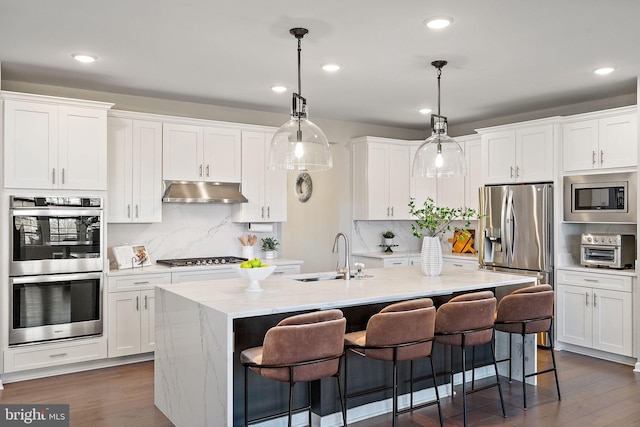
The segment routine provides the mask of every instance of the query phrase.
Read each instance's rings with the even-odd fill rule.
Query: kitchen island
[[[516,288],[534,284],[532,277],[485,271],[463,271],[445,268],[439,277],[426,277],[418,266],[387,269],[372,269],[365,271],[370,277],[346,281],[341,279],[304,282],[295,279],[314,275],[305,275],[270,277],[262,282],[263,292],[246,292],[247,282],[242,278],[159,286],[156,292],[155,404],[177,427],[198,426],[233,426],[242,424],[242,402],[233,396],[242,396],[242,381],[237,359],[240,352],[247,347],[260,344],[265,331],[283,317],[305,311],[336,308],[343,309],[347,318],[347,329],[353,328],[352,319],[348,313],[361,307],[373,307],[374,311],[386,304],[412,298],[429,297],[443,301],[456,294],[484,289],[493,289],[498,297]],[[357,311],[353,311],[353,321],[359,329],[366,320],[356,319]]]

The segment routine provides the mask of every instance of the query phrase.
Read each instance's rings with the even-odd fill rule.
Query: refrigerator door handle
[[[513,190],[508,190],[506,206],[505,215],[507,217],[506,221],[507,225],[506,232],[507,238],[506,251],[508,255],[509,263],[513,262],[515,250],[515,226],[516,228],[513,201]]]

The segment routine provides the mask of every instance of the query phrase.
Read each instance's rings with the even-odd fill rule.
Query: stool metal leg
[[[498,372],[495,351],[492,345],[491,348],[492,355],[495,372],[496,380],[499,392],[500,399],[503,415],[503,417],[507,417],[506,413],[500,381]],[[495,336],[495,332],[494,330],[494,334]]]
[[[433,359],[430,355],[429,357],[434,385],[439,416],[440,426],[443,427],[443,418],[442,414],[440,398],[439,393],[437,381],[435,368],[434,367]]]

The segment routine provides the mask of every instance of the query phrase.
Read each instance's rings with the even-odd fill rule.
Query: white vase
[[[424,236],[423,239],[421,254],[421,267],[424,275],[429,276],[436,276],[440,275],[443,266],[443,262],[441,244],[439,237]]]

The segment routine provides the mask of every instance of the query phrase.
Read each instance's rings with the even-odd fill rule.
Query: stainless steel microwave
[[[598,222],[607,223],[611,222],[624,223],[637,223],[636,197],[637,189],[637,172],[627,172],[625,173],[616,173],[569,176],[564,176],[564,220],[574,222]]]

